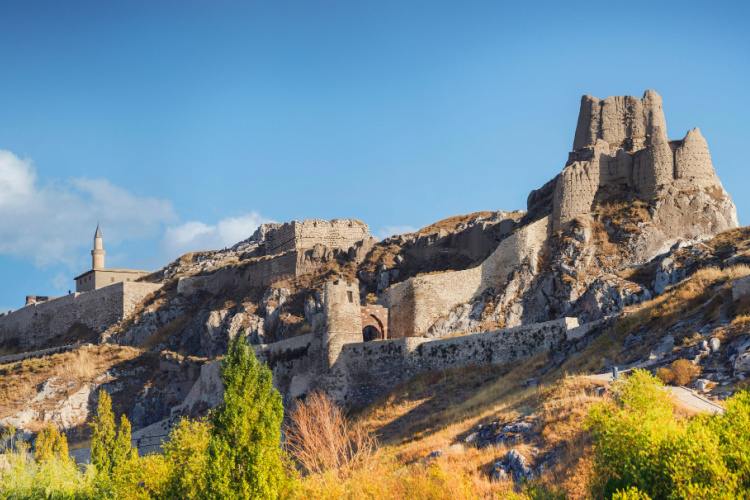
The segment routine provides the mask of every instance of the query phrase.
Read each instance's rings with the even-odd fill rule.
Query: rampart
[[[110,286],[83,293],[74,293],[44,302],[29,305],[0,318],[0,343],[15,339],[23,346],[40,345],[49,340],[64,333],[75,324],[81,324],[98,333],[105,331],[108,327],[127,317],[146,296],[159,289],[163,285],[135,282],[121,282]]]
[[[615,194],[627,194],[648,202],[654,202],[672,189],[671,196],[678,192],[713,188],[732,204],[715,173],[706,141],[697,128],[690,130],[682,141],[669,141],[661,98],[655,91],[647,90],[641,100],[632,96],[618,96],[599,99],[588,95],[583,97],[572,152],[564,169],[556,178],[552,208],[554,229],[558,230],[577,216],[589,212],[597,198],[605,199]],[[717,219],[721,227],[714,228],[715,233],[736,225],[736,216],[728,212]],[[540,196],[530,196],[535,201]],[[714,207],[713,212],[723,211]]]
[[[292,250],[313,248],[317,245],[322,245],[330,249],[346,250],[353,246],[359,241],[370,238],[368,225],[354,219],[336,219],[329,221],[317,219],[295,221],[277,225],[267,231],[265,235],[266,245],[266,254],[270,255],[285,252]]]
[[[189,295],[198,290],[206,291],[216,295],[224,289],[245,286],[263,286],[281,277],[295,277],[314,270],[324,263],[343,256],[347,259],[357,261],[365,256],[376,240],[369,235],[367,226],[353,220],[308,220],[274,225],[264,232],[268,256],[246,260],[239,264],[223,267],[204,275],[186,276],[178,279],[178,294]]]
[[[256,352],[260,360],[267,362],[274,375],[274,385],[286,399],[303,396],[316,389],[324,390],[337,400],[350,405],[368,404],[418,373],[430,370],[441,370],[472,365],[505,364],[556,348],[567,340],[576,338],[590,329],[590,325],[579,325],[575,317],[508,329],[437,340],[416,337],[369,342],[353,342],[333,347],[339,352],[331,364],[327,364],[329,347],[320,336],[309,334],[265,346],[257,346]]]
[[[509,276],[518,268],[525,265],[531,266],[536,269],[538,252],[543,246],[549,231],[549,218],[544,218],[525,227],[503,240],[492,254],[478,267],[462,271],[448,272],[415,277],[389,288],[381,299],[383,305],[389,308],[389,338],[394,339],[423,335],[441,317],[460,304],[468,303],[490,286],[502,287],[507,284]]]
[[[189,276],[179,278],[177,290],[180,295],[190,295],[197,290],[202,290],[216,295],[224,289],[245,286],[261,286],[270,283],[273,279],[283,276],[297,276],[298,268],[304,265],[304,259],[300,262],[301,253],[293,250],[282,254],[258,259],[244,264],[228,266],[204,275]]]

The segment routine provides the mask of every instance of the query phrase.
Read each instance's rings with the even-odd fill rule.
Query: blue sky
[[[312,218],[360,218],[379,236],[423,226],[447,216],[481,210],[524,209],[527,194],[560,172],[571,148],[581,95],[637,95],[652,87],[663,97],[670,139],[681,139],[689,128],[699,126],[709,145],[716,170],[735,201],[741,225],[750,224],[747,148],[750,110],[750,8],[746,2],[549,2],[335,1],[257,2],[28,1],[0,1],[0,267],[0,310],[21,307],[25,294],[56,295],[75,287],[71,278],[90,267],[90,249],[97,219],[102,222],[108,266],[157,269],[184,251],[224,247],[247,237],[260,222]]]

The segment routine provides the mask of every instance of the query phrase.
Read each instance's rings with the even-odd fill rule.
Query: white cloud
[[[260,225],[272,221],[255,211],[242,216],[223,219],[213,226],[197,221],[189,221],[174,227],[167,228],[161,243],[162,255],[170,261],[185,253],[192,251],[215,250],[230,246],[251,236]]]
[[[376,235],[380,240],[382,240],[391,236],[402,234],[411,233],[418,231],[418,229],[410,226],[385,226],[378,231]]]
[[[32,160],[19,158],[9,151],[0,150],[0,253],[29,260],[39,267],[63,263],[72,269],[78,269],[86,260],[87,252],[81,250],[91,245],[96,222],[101,220],[106,243],[115,245],[122,241],[152,237],[159,233],[164,225],[177,220],[171,201],[140,197],[103,179],[76,178],[60,182],[43,182],[38,179]]]

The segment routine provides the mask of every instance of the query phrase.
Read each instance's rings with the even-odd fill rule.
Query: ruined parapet
[[[347,250],[362,240],[368,240],[372,238],[369,233],[369,229],[367,225],[355,219],[336,219],[329,221],[317,219],[294,221],[282,224],[272,224],[265,232],[265,254],[270,255],[285,252],[291,250],[310,249],[318,245],[333,249]]]
[[[683,141],[668,141],[661,96],[649,89],[641,99],[631,96],[618,96],[599,99],[589,95],[583,96],[573,146],[565,170],[554,179],[555,190],[552,205],[554,230],[559,230],[579,215],[589,213],[593,202],[619,196],[628,199],[637,198],[657,206],[666,205],[668,209],[663,216],[655,212],[654,218],[673,226],[685,225],[672,205],[680,204],[684,210],[688,201],[674,202],[684,192],[699,189],[699,201],[689,200],[690,204],[709,214],[713,222],[699,230],[712,234],[736,225],[736,211],[730,197],[724,191],[712,165],[707,144],[697,128],[689,132]],[[540,193],[533,193],[535,200],[542,197]]]
[[[573,146],[573,151],[589,146],[594,146],[600,138],[609,144],[622,143],[631,138],[645,138],[643,145],[639,149],[651,145],[655,141],[667,141],[666,123],[662,107],[662,99],[654,90],[647,90],[642,99],[631,96],[614,96],[603,99],[598,99],[590,95],[583,96]]]
[[[608,144],[603,139],[598,139],[596,145],[585,150],[590,153],[590,159],[585,161],[577,161],[565,167],[558,177],[554,192],[553,203],[553,221],[567,221],[573,219],[576,215],[590,211],[600,184],[600,158],[609,152]]]
[[[27,306],[41,303],[46,302],[55,298],[56,297],[42,296],[26,296],[25,306]]]

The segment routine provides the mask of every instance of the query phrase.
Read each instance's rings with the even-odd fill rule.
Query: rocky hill
[[[703,372],[699,388],[724,398],[750,371],[746,291],[741,278],[750,272],[750,230],[738,227],[735,207],[715,173],[706,142],[696,127],[681,140],[668,140],[661,98],[651,90],[640,99],[626,95],[601,100],[584,95],[572,149],[559,175],[529,195],[526,211],[488,211],[449,218],[412,233],[375,241],[365,223],[352,219],[264,224],[251,237],[227,249],[187,254],[142,280],[161,285],[124,319],[97,333],[96,345],[54,354],[43,352],[25,360],[1,359],[5,389],[0,408],[1,423],[34,432],[50,421],[85,441],[86,425],[101,387],[112,393],[116,409],[128,415],[137,430],[182,414],[202,415],[218,401],[215,360],[226,352],[230,339],[243,334],[274,370],[277,386],[289,400],[317,388],[370,401],[430,366],[453,367],[500,363],[499,358],[479,350],[455,355],[467,346],[488,342],[513,354],[503,358],[504,370],[532,357],[536,360],[527,377],[538,379],[636,366],[668,369],[677,359],[687,359]],[[395,364],[370,364],[377,349],[387,349]],[[381,391],[366,385],[367,369],[384,384]],[[335,280],[347,287],[340,297],[331,285]],[[52,345],[48,342],[22,349],[28,352]],[[439,364],[425,352],[438,351]],[[59,369],[77,363],[87,369]],[[501,343],[515,338],[512,349]]]

